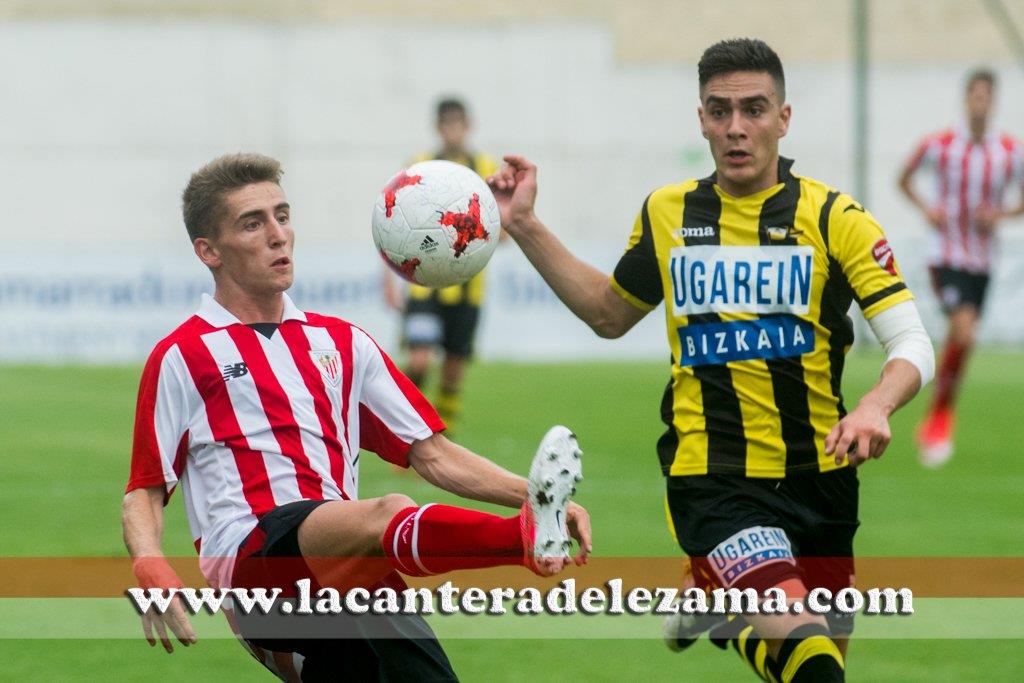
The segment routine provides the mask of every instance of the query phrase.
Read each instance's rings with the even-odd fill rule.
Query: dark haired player
[[[663,301],[673,369],[659,410],[668,428],[657,444],[673,529],[700,585],[784,590],[790,600],[803,598],[810,588],[822,586],[835,592],[853,583],[853,538],[857,527],[858,487],[855,466],[883,454],[891,438],[888,418],[929,380],[935,367],[931,344],[880,226],[858,202],[820,182],[792,173],[792,161],[779,156],[778,145],[791,123],[780,58],[761,40],[722,41],[708,48],[699,62],[699,124],[716,164],[712,175],[658,188],[643,202],[626,249],[611,278],[573,256],[534,214],[537,168],[515,155],[492,180],[506,229],[563,302],[602,337],[618,338]],[[836,681],[844,678],[844,654],[853,620],[793,612],[783,615],[750,615],[735,625],[734,646],[762,678],[786,681]],[[840,389],[844,356],[854,336],[847,310],[856,300],[888,354],[879,381],[848,414]]]
[[[461,412],[460,390],[467,360],[472,356],[485,285],[484,270],[463,284],[437,289],[410,284],[404,303],[389,269],[385,269],[384,282],[385,296],[390,306],[403,312],[403,340],[409,351],[405,373],[419,387],[423,386],[433,358],[434,348],[439,347],[445,352],[440,371],[439,389],[433,404],[451,429]],[[472,151],[467,144],[471,125],[466,105],[460,99],[446,98],[437,104],[436,128],[441,144],[436,152],[416,155],[409,164],[434,159],[442,159],[462,164],[486,179],[499,168],[492,157]]]
[[[922,213],[932,230],[929,266],[933,288],[949,323],[931,405],[918,433],[921,463],[928,467],[939,467],[953,455],[954,404],[956,393],[974,343],[996,250],[996,230],[1002,219],[1024,214],[1024,192],[1016,207],[1006,209],[1004,199],[1007,189],[1020,191],[1024,176],[1024,145],[1013,137],[991,130],[989,123],[993,108],[996,78],[992,71],[982,69],[969,74],[965,89],[966,124],[931,134],[922,141],[903,169],[899,182],[900,189]],[[933,190],[922,197],[914,187],[913,176],[923,168],[928,170]]]

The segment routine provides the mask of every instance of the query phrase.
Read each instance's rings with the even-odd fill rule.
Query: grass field
[[[456,439],[512,469],[523,471],[541,434],[554,422],[566,423],[577,431],[586,454],[586,477],[578,499],[593,512],[596,553],[607,556],[673,557],[679,554],[667,533],[661,506],[662,484],[652,446],[661,429],[656,410],[668,371],[664,364],[478,365],[468,375],[465,416]],[[0,367],[0,547],[4,556],[118,556],[124,553],[120,536],[119,508],[126,472],[138,368]],[[884,458],[861,469],[861,529],[857,541],[857,554],[887,556],[1020,556],[1024,539],[1024,466],[1020,445],[1024,434],[1024,355],[988,353],[974,359],[961,400],[957,457],[937,473],[919,469],[912,448],[912,428],[924,405],[920,399],[893,420],[894,442]],[[457,671],[466,681],[556,680],[752,680],[733,653],[723,653],[702,642],[683,655],[670,654],[657,640],[450,639],[444,643]],[[85,632],[80,640],[0,639],[0,680],[147,680],[170,675],[197,681],[270,680],[232,640],[210,639],[168,656],[138,640],[90,640]],[[852,643],[848,674],[852,681],[1020,680],[1024,659],[1022,640],[863,640]],[[373,457],[362,458],[362,498],[399,490],[422,502],[452,500],[412,476],[397,476]],[[851,359],[843,390],[852,404],[876,376],[880,357],[856,354]],[[178,496],[169,509],[165,547],[169,554],[193,554]],[[18,634],[17,624],[6,624],[7,633]]]

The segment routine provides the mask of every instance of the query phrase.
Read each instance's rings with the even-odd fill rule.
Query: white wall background
[[[0,23],[0,180],[6,213],[0,229],[0,360],[136,360],[195,307],[192,300],[209,278],[192,257],[180,219],[179,196],[190,172],[217,154],[245,149],[281,157],[286,169],[285,188],[295,209],[300,304],[351,319],[392,345],[396,320],[381,307],[378,265],[367,230],[375,192],[411,153],[432,146],[432,104],[440,93],[463,94],[473,105],[476,147],[498,154],[518,150],[541,166],[540,216],[577,250],[604,268],[614,265],[642,200],[652,188],[711,170],[696,124],[695,67],[616,62],[612,33],[604,24],[584,22],[420,26],[410,22],[292,23],[97,20]],[[872,80],[871,184],[866,202],[888,231],[933,329],[941,330],[920,260],[924,225],[894,189],[898,166],[925,132],[959,121],[962,77],[971,62],[877,63]],[[622,342],[602,342],[564,311],[509,244],[495,258],[480,350],[486,357],[655,357],[665,355],[661,318],[654,314]],[[788,92],[795,118],[782,152],[797,159],[797,170],[848,190],[852,183],[851,69],[846,62],[787,62]],[[1003,255],[982,335],[990,342],[1017,344],[1024,338],[1024,227],[1006,224]],[[998,125],[1020,133],[1024,99],[1020,74],[1003,62]]]

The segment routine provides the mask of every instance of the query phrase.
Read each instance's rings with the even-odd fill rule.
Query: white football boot
[[[556,426],[551,428],[543,438],[533,459],[528,478],[528,496],[521,509],[522,531],[526,566],[541,576],[549,576],[561,570],[570,556],[571,541],[566,522],[566,509],[578,483],[582,480],[581,452],[574,434],[565,426]]]

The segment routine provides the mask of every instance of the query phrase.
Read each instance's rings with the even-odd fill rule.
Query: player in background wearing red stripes
[[[343,584],[405,586],[395,571],[414,576],[501,565],[524,565],[542,576],[559,572],[568,561],[569,534],[580,542],[576,563],[584,563],[591,546],[587,511],[568,500],[581,473],[575,437],[564,427],[553,428],[541,443],[528,481],[445,439],[437,412],[364,331],[340,319],[299,310],[285,293],[293,281],[291,209],[279,184],[282,169],[277,161],[254,153],[220,157],[194,173],[183,195],[183,216],[197,256],[214,274],[215,294],[204,297],[198,312],[156,345],[143,371],[138,399],[130,477],[123,503],[124,536],[140,587],[169,588],[183,585],[161,552],[164,505],[179,482],[203,574],[213,587],[268,587],[311,576],[314,586]],[[233,623],[251,654],[284,680],[456,680],[450,664],[425,621],[414,616],[395,626],[404,638],[296,639],[277,633],[273,639],[246,637],[246,627]],[[400,493],[360,501],[357,494],[360,447],[416,472],[435,486],[470,499],[519,508],[519,514],[507,518],[448,505],[419,505]],[[186,646],[197,641],[182,605],[177,600],[165,615],[143,615],[145,637],[154,646],[153,627],[168,652],[173,650],[167,629]]]
[[[927,467],[939,467],[953,455],[954,399],[975,339],[996,247],[998,225],[1003,219],[1024,214],[1024,191],[1016,207],[1007,209],[1005,198],[1008,188],[1019,193],[1024,179],[1024,145],[1013,137],[990,130],[995,90],[995,73],[982,69],[969,74],[965,92],[966,124],[930,135],[921,143],[902,171],[899,186],[908,199],[922,212],[931,228],[929,267],[934,291],[949,322],[947,337],[935,384],[931,406],[918,432],[921,462]],[[914,188],[913,177],[920,169],[928,169],[933,180],[930,192],[922,194]]]

